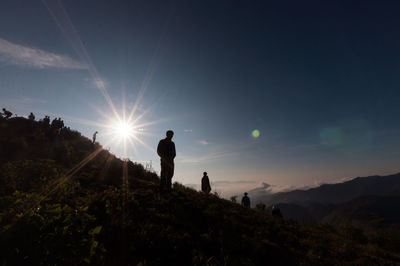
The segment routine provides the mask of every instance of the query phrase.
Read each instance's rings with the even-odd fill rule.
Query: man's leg
[[[170,170],[166,179],[166,187],[168,191],[170,191],[172,187],[172,177],[170,173]]]
[[[166,187],[166,177],[167,167],[165,163],[161,163],[161,167],[160,180],[161,178],[160,183],[160,185],[161,189],[165,189]]]
[[[174,174],[174,164],[173,162],[168,165],[168,171],[166,177],[166,184],[167,190],[171,190],[172,188],[172,178]]]

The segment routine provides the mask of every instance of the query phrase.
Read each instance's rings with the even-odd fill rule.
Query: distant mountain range
[[[334,184],[325,184],[318,187],[305,190],[295,190],[287,192],[281,192],[273,194],[262,193],[254,194],[256,193],[251,194],[253,202],[261,202],[267,205],[287,203],[305,206],[309,206],[315,204],[339,204],[356,198],[360,196],[371,195],[380,196],[391,195],[395,196],[400,194],[400,173],[392,175],[381,176],[358,177],[346,182]]]
[[[293,219],[302,223],[311,223],[328,224],[357,236],[358,240],[369,238],[387,249],[400,250],[400,173],[395,175],[381,176],[358,177],[346,182],[335,184],[326,184],[318,187],[305,190],[295,190],[287,192],[282,192],[274,194],[262,193],[262,189],[255,189],[251,194],[253,202],[261,202],[270,207],[274,205],[279,207],[284,217],[288,219]]]

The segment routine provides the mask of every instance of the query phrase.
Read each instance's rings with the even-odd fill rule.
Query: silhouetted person
[[[49,116],[45,116],[45,118],[43,118],[43,123],[46,125],[50,125],[50,117]]]
[[[272,213],[272,215],[280,217],[282,217],[282,215],[279,207],[278,207],[274,205],[273,205],[271,213]]]
[[[210,193],[211,189],[210,182],[206,171],[205,173],[204,171],[203,176],[201,182],[201,186],[202,192],[206,193],[206,194]]]
[[[246,192],[245,192],[243,197],[242,198],[242,202],[241,200],[242,205],[246,207],[250,207],[250,200],[248,196],[247,197],[248,193]]]
[[[93,140],[93,145],[95,143],[97,134],[98,134],[98,131],[96,131],[93,135],[92,142]]]
[[[7,119],[11,117],[12,115],[12,113],[4,108],[2,109],[3,111],[3,115],[5,119]]]
[[[51,123],[51,127],[56,128],[58,122],[56,117],[55,119],[53,119]]]
[[[172,179],[174,172],[174,159],[176,156],[175,144],[172,140],[174,133],[171,129],[166,132],[166,138],[161,140],[160,141],[157,148],[157,152],[160,157],[161,161],[161,171],[160,175],[161,179],[161,188],[170,191],[171,189]]]
[[[58,135],[60,135],[61,131],[61,130],[64,126],[64,124],[63,120],[60,119],[62,118],[56,118],[52,121],[51,126],[51,127],[57,130]]]
[[[59,123],[59,129],[65,128],[64,127],[64,123],[62,119],[61,121],[61,118],[58,119]]]
[[[35,115],[31,112],[29,116],[28,115],[29,120],[34,121],[35,119]]]

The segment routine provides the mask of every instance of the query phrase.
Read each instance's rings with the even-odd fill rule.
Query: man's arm
[[[174,142],[172,142],[173,146],[172,154],[172,158],[173,160],[176,156],[176,151]]]
[[[160,141],[157,147],[157,154],[160,155],[158,156],[162,158],[163,156],[163,146],[162,148],[163,144],[162,146],[162,141]]]

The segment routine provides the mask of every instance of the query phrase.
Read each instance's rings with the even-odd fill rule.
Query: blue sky
[[[203,171],[207,171],[215,188],[226,197],[259,186],[263,181],[275,190],[337,182],[349,177],[399,172],[400,139],[399,74],[399,6],[390,1],[337,2],[328,4],[315,1],[286,1],[277,3],[230,1],[62,1],[61,5],[54,1],[1,1],[0,9],[0,105],[19,115],[27,115],[32,110],[39,119],[45,115],[62,117],[67,124],[90,138],[94,131],[99,131],[98,141],[118,155],[123,156],[122,146],[116,144],[101,126],[110,123],[101,113],[115,117],[109,105],[110,99],[120,115],[125,101],[128,113],[137,102],[135,116],[141,116],[144,132],[137,133],[144,146],[134,139],[135,149],[129,144],[126,157],[139,162],[153,161],[154,170],[159,171],[159,163],[155,148],[167,129],[174,129],[177,151],[175,180],[184,184],[199,184]],[[254,129],[261,131],[258,139],[251,136]]]

